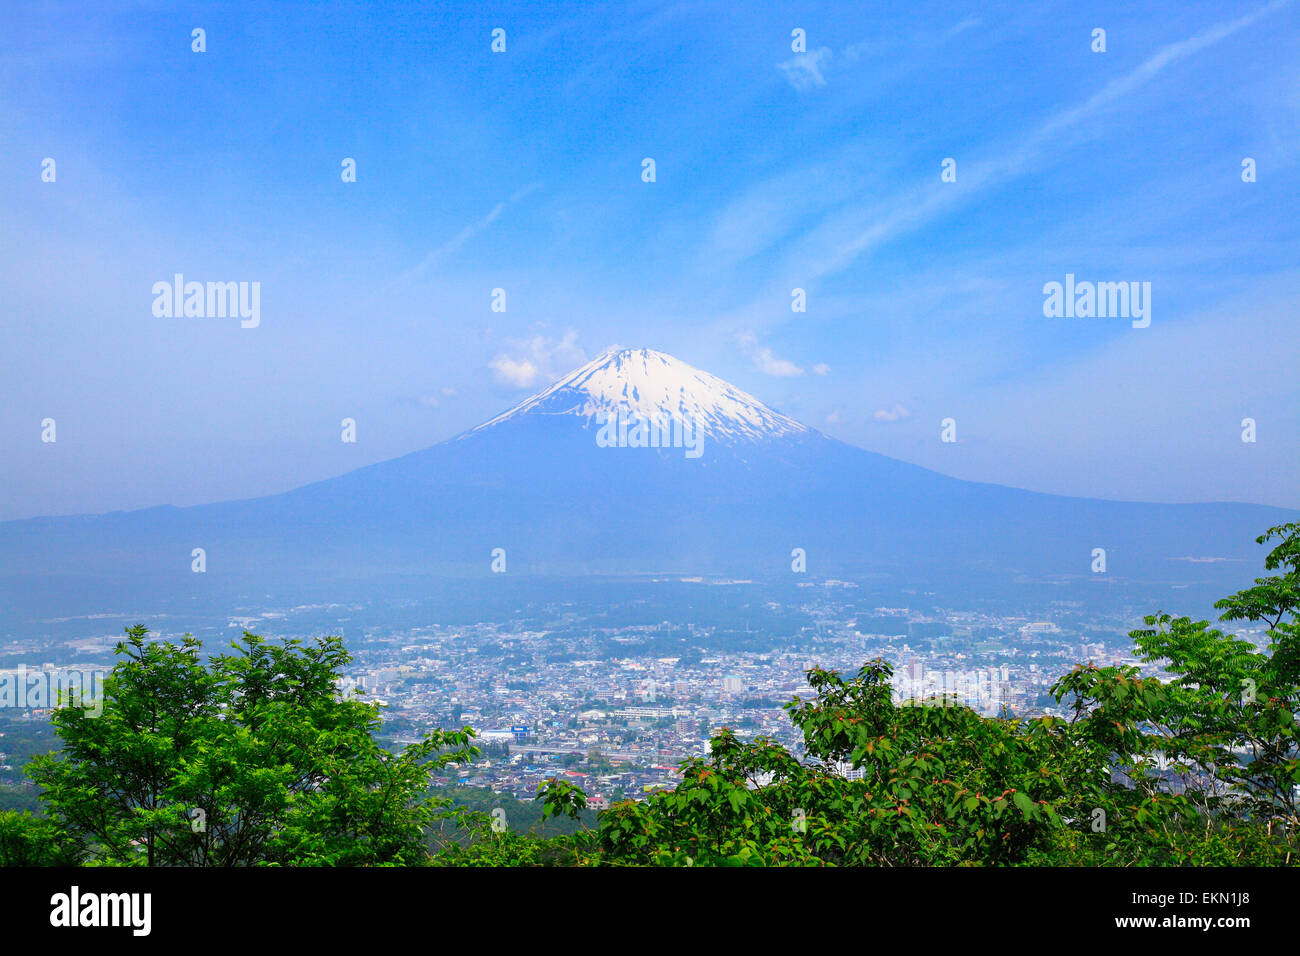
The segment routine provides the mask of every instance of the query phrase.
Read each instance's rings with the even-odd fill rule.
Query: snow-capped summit
[[[712,440],[753,441],[813,431],[808,427],[769,408],[753,396],[712,375],[663,352],[649,349],[622,349],[615,346],[513,408],[475,428],[470,434],[525,415],[572,415],[585,418],[587,427],[614,414],[667,426],[675,420],[707,434]]]

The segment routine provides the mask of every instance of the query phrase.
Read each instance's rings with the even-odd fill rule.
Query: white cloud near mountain
[[[526,359],[518,359],[502,354],[493,358],[489,364],[498,382],[520,388],[530,387],[536,383],[539,377],[539,372],[536,366],[530,361]]]
[[[488,364],[497,382],[515,388],[527,388],[551,382],[587,361],[586,353],[577,343],[577,331],[569,328],[559,340],[537,335],[530,339],[506,339],[507,349],[494,356]]]
[[[769,347],[760,345],[756,335],[750,331],[742,331],[736,335],[736,340],[741,349],[753,362],[756,369],[764,374],[775,377],[792,377],[804,374],[804,369],[795,363],[777,356]]]
[[[757,350],[754,356],[756,367],[765,374],[777,377],[788,377],[802,375],[804,370],[793,362],[775,356],[769,348],[763,347]]]

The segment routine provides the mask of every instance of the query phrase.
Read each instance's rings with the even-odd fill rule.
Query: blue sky
[[[1068,494],[1162,501],[1242,500],[1300,507],[1300,368],[1297,162],[1300,144],[1300,26],[1293,3],[1193,2],[1139,8],[1131,4],[566,4],[240,5],[121,4],[114,12],[73,4],[13,4],[0,37],[0,332],[0,518],[213,501],[275,492],[424,447],[492,416],[613,343],[662,349],[739,385],[774,407],[848,442],[962,477]],[[261,323],[153,317],[151,286],[179,271],[189,279],[261,282]],[[1152,283],[1152,325],[1142,330],[1119,318],[1045,319],[1042,287],[1065,278]],[[358,443],[339,442],[341,418],[357,419]],[[958,444],[940,442],[940,419],[958,421]],[[791,288],[807,289],[807,312],[791,312]],[[1257,443],[1240,441],[1243,417],[1257,420]],[[506,53],[490,52],[492,28],[506,29]],[[45,417],[57,421],[57,443],[39,441]],[[507,312],[490,311],[492,289],[506,289]],[[792,29],[806,30],[808,53],[791,51]],[[357,160],[357,182],[341,182],[343,158]],[[191,52],[192,28],[205,29],[207,52]],[[655,158],[657,182],[641,181],[642,158]],[[957,160],[957,182],[940,181],[944,158]],[[1244,157],[1256,160],[1258,181],[1241,182]],[[56,182],[41,182],[43,158],[56,159]],[[1093,29],[1106,29],[1106,53],[1091,51]]]

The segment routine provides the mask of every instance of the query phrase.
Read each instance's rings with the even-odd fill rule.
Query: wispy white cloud
[[[790,85],[799,92],[806,92],[826,85],[824,70],[829,66],[833,53],[827,46],[803,53],[797,53],[789,59],[776,65],[782,71]]]
[[[959,186],[938,186],[937,172],[931,181],[917,184],[884,200],[849,204],[825,217],[800,238],[790,252],[787,272],[817,278],[840,271],[862,256],[897,238],[922,227],[958,205],[968,202],[989,188],[1003,186],[1010,180],[1033,171],[1060,155],[1064,137],[1098,136],[1100,127],[1090,121],[1172,66],[1252,25],[1273,12],[1289,5],[1292,0],[1274,0],[1250,13],[1214,25],[1189,38],[1163,46],[1130,72],[1113,80],[1079,104],[1057,111],[1024,137],[1003,144],[987,159],[959,163]]]
[[[766,375],[777,377],[792,377],[804,374],[804,369],[795,363],[777,356],[769,347],[761,345],[753,332],[743,331],[736,335],[736,341],[742,350],[753,362],[756,369]]]
[[[569,328],[561,339],[538,336],[527,339],[506,339],[507,349],[493,357],[488,364],[496,380],[501,384],[516,388],[526,388],[548,383],[587,361],[586,351],[577,346],[577,331]]]
[[[874,416],[875,420],[883,422],[895,422],[910,417],[910,411],[901,404],[895,403],[892,408],[886,409],[880,409],[874,412]]]
[[[420,404],[429,407],[439,407],[444,399],[454,397],[457,393],[455,388],[444,386],[436,394],[432,393],[420,396],[418,400]]]
[[[776,357],[769,348],[763,347],[758,349],[754,356],[756,367],[765,374],[778,377],[788,377],[802,375],[805,371],[793,362]]]
[[[965,32],[968,30],[982,25],[980,18],[971,16],[964,19],[956,24],[946,32],[946,37],[953,37]]]
[[[698,255],[699,269],[713,275],[767,249],[808,222],[853,198],[861,185],[848,171],[866,164],[870,157],[862,150],[839,150],[816,162],[765,178],[730,201],[716,216]]]
[[[423,271],[435,265],[447,256],[456,252],[475,236],[485,231],[499,218],[506,208],[506,202],[499,202],[482,218],[467,225],[457,234],[431,251],[417,266],[417,270]]]
[[[1193,37],[1164,46],[1129,73],[1112,81],[1082,104],[1057,114],[1047,121],[1030,141],[1035,145],[1048,140],[1058,132],[1076,126],[1148,81],[1170,65],[1188,57],[1253,24],[1262,18],[1290,4],[1291,0],[1274,0],[1236,19],[1221,22]]]
[[[519,189],[506,200],[498,203],[485,215],[479,219],[468,224],[454,236],[434,249],[414,268],[413,272],[422,273],[456,252],[472,239],[484,232],[511,206],[517,203],[540,187],[541,183],[533,182]]]
[[[493,372],[498,382],[518,388],[525,388],[536,384],[540,376],[540,371],[531,361],[525,358],[517,358],[500,353],[489,362],[489,367]]]

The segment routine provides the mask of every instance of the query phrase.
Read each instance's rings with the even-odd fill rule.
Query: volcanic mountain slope
[[[790,579],[793,548],[804,548],[809,576],[884,579],[942,589],[976,581],[1089,576],[1093,548],[1107,549],[1107,573],[1124,579],[1174,582],[1217,574],[1238,586],[1260,562],[1253,536],[1298,515],[1282,509],[1242,504],[1156,505],[1061,497],[956,479],[844,444],[784,416],[736,387],[661,352],[613,348],[509,411],[455,438],[408,455],[274,496],[180,509],[165,507],[105,515],[33,519],[0,524],[0,599],[31,614],[74,593],[146,599],[219,578],[249,596],[329,581],[359,583],[383,575],[489,575],[494,549],[503,549],[508,575],[664,573]],[[619,414],[703,435],[699,457],[680,447],[603,447],[597,440],[603,421]],[[191,574],[192,549],[206,550],[207,574]],[[1187,556],[1219,560],[1192,564]]]
[[[508,411],[468,432],[468,436],[527,415],[571,415],[582,419],[586,427],[610,416],[653,421],[662,427],[674,421],[705,432],[713,441],[726,443],[757,442],[798,434],[809,434],[813,430],[768,408],[759,400],[720,379],[661,352],[613,348]]]

